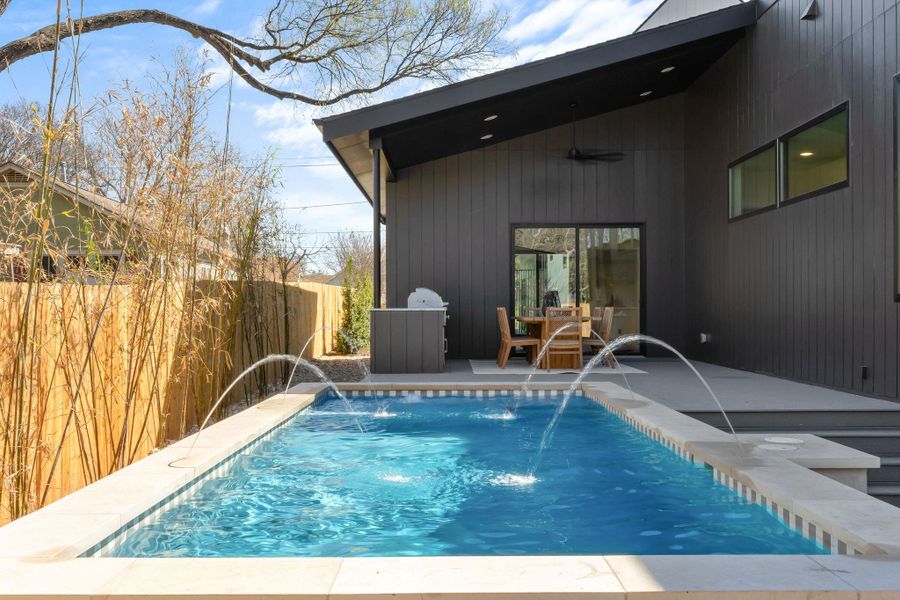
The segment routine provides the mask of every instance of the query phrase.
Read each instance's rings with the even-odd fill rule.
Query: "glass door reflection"
[[[641,251],[640,228],[632,227],[579,227],[580,302],[588,304],[593,316],[596,308],[614,307],[613,319],[610,334],[611,339],[627,334],[640,333],[641,321]],[[636,343],[622,349],[626,353],[640,352],[640,345]]]
[[[573,305],[576,299],[576,228],[516,228],[515,233],[514,258],[514,297],[513,316],[540,315],[542,308],[548,305]],[[514,328],[518,334],[526,333],[526,327],[517,321]]]

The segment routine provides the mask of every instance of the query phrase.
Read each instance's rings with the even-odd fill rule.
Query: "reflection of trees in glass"
[[[515,243],[517,251],[574,255],[576,230],[572,228],[520,228],[515,230]]]
[[[515,248],[514,299],[514,314],[519,315],[525,314],[528,309],[540,307],[545,293],[552,291],[558,292],[561,304],[572,304],[575,300],[575,283],[576,267],[575,250],[577,233],[575,228],[547,227],[519,228],[514,231]]]

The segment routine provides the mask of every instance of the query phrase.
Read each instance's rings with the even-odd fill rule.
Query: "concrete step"
[[[794,431],[799,432],[811,429],[821,430],[867,428],[872,427],[900,429],[900,404],[897,410],[852,411],[848,410],[832,411],[823,410],[807,411],[790,410],[782,411],[732,411],[728,413],[729,418],[736,429],[751,431]],[[717,427],[724,428],[725,422],[721,412],[714,410],[707,411],[686,411],[685,414]]]
[[[868,487],[868,492],[871,496],[893,505],[900,507],[900,484],[896,485],[870,484]]]
[[[892,505],[900,506],[900,411],[733,411],[728,415],[738,433],[773,432],[810,433],[864,452],[878,456],[881,460],[882,468],[869,470],[869,494]],[[726,422],[719,411],[693,411],[685,414],[727,431]]]
[[[821,430],[805,431],[868,453],[877,455],[883,458],[890,456],[900,456],[900,429],[872,429],[846,430]]]
[[[868,473],[868,479],[870,483],[883,484],[889,484],[900,485],[900,457],[896,456],[885,456],[881,458],[881,467],[877,469],[871,469]]]

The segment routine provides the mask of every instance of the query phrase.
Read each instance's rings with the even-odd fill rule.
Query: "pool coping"
[[[711,466],[717,478],[754,502],[763,503],[807,535],[836,548],[837,542],[862,555],[782,556],[583,556],[359,558],[77,558],[125,525],[152,514],[162,500],[226,467],[229,459],[261,440],[316,400],[326,387],[303,383],[205,429],[190,457],[175,470],[168,464],[183,457],[195,436],[191,436],[0,529],[0,596],[28,598],[168,597],[417,598],[431,596],[469,598],[519,597],[552,598],[601,597],[605,598],[702,596],[779,597],[867,598],[900,596],[900,510],[769,452],[753,450],[746,456],[728,434],[609,382],[583,384],[582,391],[645,433],[692,460]],[[339,386],[346,391],[402,391],[483,393],[520,388],[520,384],[351,384]],[[564,390],[568,384],[535,383],[528,388],[538,393]]]

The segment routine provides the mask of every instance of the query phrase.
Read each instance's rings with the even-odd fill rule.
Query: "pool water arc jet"
[[[618,348],[626,344],[634,342],[649,343],[670,351],[686,365],[700,381],[712,398],[719,409],[736,443],[740,454],[744,454],[743,446],[722,404],[707,382],[689,360],[668,343],[653,337],[642,334],[630,334],[621,336],[611,342],[589,361],[566,391],[560,403],[543,433],[537,453],[531,466],[528,471],[528,475],[533,477],[540,464],[544,452],[551,442],[560,419],[566,408],[567,404],[586,376],[595,365],[614,352]]]
[[[287,354],[270,354],[249,366],[234,379],[219,397],[213,405],[198,429],[187,452],[184,456],[169,463],[168,466],[174,468],[187,468],[178,466],[178,463],[189,458],[200,436],[215,412],[234,387],[257,368],[272,363],[281,361],[290,362],[296,366],[302,365],[309,369],[321,379],[323,383],[337,395],[345,404],[348,410],[352,412],[352,405],[349,400],[325,374],[313,364],[298,356]],[[356,423],[361,432],[365,432],[363,425],[356,418]]]
[[[169,463],[169,467],[179,468],[176,463],[187,459],[192,452],[202,432],[215,412],[223,401],[235,386],[246,376],[258,367],[278,361],[293,362],[299,357],[288,354],[271,354],[252,364],[236,377],[222,393],[213,405],[198,429],[190,446],[188,451],[184,456]]]
[[[302,364],[340,396],[348,410],[352,412],[353,408],[350,402],[337,388],[320,368],[303,358],[304,353],[318,333],[324,331],[332,331],[344,338],[344,342],[353,350],[354,354],[359,350],[359,346],[342,328],[324,325],[312,332],[301,349],[290,375],[284,388],[285,396],[293,383],[298,367]],[[363,381],[369,381],[369,396],[374,398],[375,392],[371,386],[371,373],[361,358],[356,357],[356,365],[363,377]],[[356,418],[356,424],[361,433],[367,431],[364,425]]]
[[[518,410],[520,400],[527,392],[531,381],[538,370],[540,370],[540,365],[542,360],[550,346],[550,344],[562,331],[575,327],[581,327],[581,323],[567,323],[562,326],[552,333],[537,356],[528,375],[522,385],[519,391],[515,394],[516,401],[511,412],[507,406],[507,412],[513,419]],[[634,393],[624,369],[621,374],[632,399],[634,399]],[[605,349],[609,345],[598,332],[590,328],[591,337],[596,337],[603,345]],[[609,355],[615,362],[616,368],[621,368],[621,364],[615,354],[610,351]]]

